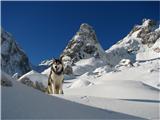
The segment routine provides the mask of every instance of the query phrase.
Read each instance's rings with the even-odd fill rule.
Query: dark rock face
[[[68,65],[66,65],[66,67],[64,69],[64,74],[68,74],[68,75],[73,73],[72,67]]]
[[[20,48],[15,41],[13,37],[10,33],[7,32],[2,29],[1,30],[1,66],[3,71],[12,76],[13,74],[18,73],[20,75],[22,75],[31,70],[31,69],[28,58],[24,52]]]
[[[133,33],[137,31],[139,31],[138,35],[137,33],[137,38],[141,38],[143,40],[141,41],[143,45],[144,44],[145,44],[149,46],[149,47],[153,45],[151,44],[154,44],[159,37],[160,39],[160,33],[159,29],[158,31],[155,31],[155,27],[156,29],[158,25],[158,23],[156,23],[156,21],[149,19],[143,19],[142,24],[143,25],[136,25],[132,30],[129,35],[131,36],[132,34]]]
[[[34,83],[27,77],[26,77],[22,79],[21,78],[21,83],[22,83],[30,87],[35,87]]]

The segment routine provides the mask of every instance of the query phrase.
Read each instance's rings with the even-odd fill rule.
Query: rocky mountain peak
[[[146,18],[142,20],[142,26],[147,27],[154,27],[156,25],[156,21],[150,19],[146,19]]]
[[[150,19],[144,19],[143,18],[142,23],[141,25],[135,25],[129,34],[128,37],[140,38],[142,43],[143,44],[145,44],[149,46],[147,47],[151,47],[156,41],[160,36],[160,31],[158,22],[155,21]]]
[[[79,32],[84,33],[90,33],[94,32],[93,27],[92,29],[92,25],[91,27],[90,25],[86,23],[82,23],[80,26],[80,28]]]
[[[22,75],[27,72],[30,71],[31,67],[30,66],[29,60],[28,58],[22,49],[20,49],[20,48],[16,42],[15,42],[14,38],[11,34],[7,32],[2,28],[1,29],[1,66],[2,70],[10,75],[12,75],[16,73],[19,73],[17,74]]]
[[[106,56],[105,57],[105,52],[99,43],[94,30],[91,26],[85,23],[81,24],[79,29],[73,37],[69,42],[68,44],[60,56],[62,59],[63,63],[68,63],[64,65],[66,66],[65,69],[67,74],[71,73],[72,71],[70,66],[79,61],[82,59],[86,59],[94,57],[94,58],[104,60]],[[66,59],[67,57],[67,61]],[[69,69],[69,73],[68,71]]]
[[[81,24],[80,28],[77,33],[73,37],[68,44],[67,47],[66,47],[61,55],[61,57],[68,56],[69,56],[74,63],[80,60],[81,59],[93,57],[101,58],[101,57],[105,55],[102,55],[103,53],[106,54],[105,53],[98,41],[97,37],[96,36],[95,32],[91,26],[85,23],[84,23],[82,24]]]

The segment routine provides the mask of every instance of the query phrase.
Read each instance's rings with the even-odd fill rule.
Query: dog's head
[[[62,74],[63,72],[63,66],[62,61],[58,59],[54,59],[52,65],[51,69],[55,72],[54,73],[58,74]]]

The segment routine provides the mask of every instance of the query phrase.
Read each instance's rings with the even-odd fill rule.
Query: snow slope
[[[105,98],[89,96],[80,96],[76,95],[76,96],[69,95],[65,96],[67,95],[63,96],[56,96],[67,100],[69,100],[78,103],[82,104],[99,108],[106,110],[109,110],[119,112],[130,115],[137,116],[138,116],[145,119],[154,120],[159,120],[159,106],[160,104],[154,101],[147,101],[133,100],[117,99]]]
[[[159,60],[153,60],[155,61],[150,61],[142,63],[141,64],[140,62],[138,67],[127,67],[124,69],[123,70],[114,72],[114,71],[107,73],[103,73],[89,74],[91,75],[86,74],[78,77],[77,80],[77,81],[82,80],[87,80],[91,82],[93,84],[87,87],[79,88],[78,89],[79,86],[77,84],[77,89],[64,89],[67,91],[64,93],[68,94],[85,95],[96,96],[103,97],[118,98],[123,99],[121,98],[130,99],[143,99],[156,100],[160,99],[158,97],[160,87],[155,83],[159,83],[159,71],[160,73],[159,64]],[[157,90],[155,87],[155,90],[150,88],[150,87],[144,85],[145,83],[145,81],[152,81],[155,86],[157,86]],[[76,88],[76,87],[73,81],[74,88]]]
[[[132,64],[136,67],[125,67],[121,70],[114,71],[107,73],[101,71],[105,71],[106,70],[102,67],[98,68],[95,73],[85,74],[80,76],[73,80],[70,80],[71,83],[67,83],[68,87],[64,86],[64,96],[61,96],[62,98],[73,101],[91,106],[93,106],[104,109],[117,111],[127,114],[137,116],[148,119],[159,119],[159,112],[160,98],[159,75],[160,71],[159,66],[159,59],[154,60],[136,63]],[[85,83],[90,83],[88,84]]]
[[[72,102],[66,100],[51,96],[45,94],[28,87],[17,82],[13,80],[11,80],[13,83],[13,87],[2,87],[2,119],[94,119],[118,119],[116,118],[123,119],[140,119],[140,118],[120,113],[96,108],[87,106],[80,104]]]

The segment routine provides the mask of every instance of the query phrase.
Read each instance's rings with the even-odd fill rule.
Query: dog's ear
[[[54,56],[52,59],[53,62],[56,60]]]
[[[55,59],[54,57],[49,65],[50,68],[53,64],[55,60]]]

